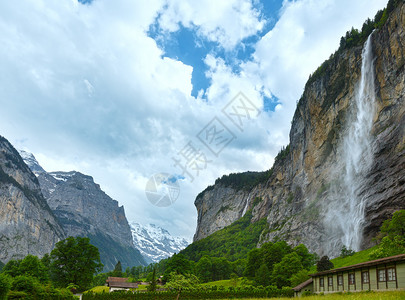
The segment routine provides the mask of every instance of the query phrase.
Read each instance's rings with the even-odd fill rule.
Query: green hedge
[[[294,291],[290,288],[277,289],[275,286],[270,286],[265,288],[257,287],[250,287],[230,288],[221,290],[209,289],[211,288],[188,291],[182,291],[179,299],[231,299],[254,298],[290,297],[294,296]],[[168,300],[177,299],[178,292],[174,291],[152,292],[143,293],[141,292],[134,292],[136,293],[121,291],[118,291],[110,293],[94,293],[90,292],[83,294],[82,300],[111,300],[115,299],[126,300],[140,299],[145,300]]]

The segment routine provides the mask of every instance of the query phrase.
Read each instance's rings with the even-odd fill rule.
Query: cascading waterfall
[[[329,208],[325,219],[335,239],[334,240],[335,245],[331,245],[331,248],[344,245],[356,251],[360,249],[362,238],[362,228],[366,203],[364,193],[361,193],[364,180],[372,165],[373,157],[371,146],[372,141],[371,132],[375,107],[374,62],[372,50],[372,33],[368,38],[363,48],[362,55],[361,77],[358,88],[353,107],[352,116],[349,120],[347,130],[343,138],[340,150],[341,156],[338,166],[337,179],[331,187],[330,196],[331,204]]]
[[[251,194],[249,192],[248,198],[247,198],[245,206],[242,212],[242,217],[244,216],[247,211],[250,201]]]

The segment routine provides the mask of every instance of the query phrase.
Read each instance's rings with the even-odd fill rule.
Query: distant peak
[[[30,152],[23,150],[18,150],[19,153],[21,157],[31,170],[34,174],[44,173],[46,172],[39,163],[36,159],[34,155]]]

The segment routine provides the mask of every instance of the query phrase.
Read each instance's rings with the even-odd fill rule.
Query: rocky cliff
[[[145,262],[142,256],[133,244],[131,231],[125,215],[124,207],[118,205],[117,201],[112,199],[102,191],[99,185],[95,183],[92,177],[74,171],[72,172],[63,172],[39,173],[38,178],[42,191],[46,200],[68,236],[81,236],[90,237],[91,243],[99,248],[101,258],[102,262],[105,266],[105,270],[112,270],[119,259],[124,268],[139,265],[144,265]]]
[[[19,154],[9,142],[4,138],[0,136],[0,261],[6,262],[12,259],[20,259],[29,254],[40,256],[50,252],[53,248],[56,242],[64,238],[65,234],[62,228],[52,212],[42,194],[38,180],[21,158]]]
[[[33,155],[29,153],[20,151],[21,154],[27,164],[34,172],[37,176],[42,192],[50,208],[63,228],[67,236],[80,236],[89,237],[92,244],[99,248],[101,260],[107,270],[112,270],[119,259],[124,268],[133,266],[146,264],[141,254],[135,247],[133,243],[131,230],[125,215],[124,207],[118,205],[117,201],[112,199],[105,193],[101,189],[99,185],[95,183],[92,177],[75,171],[69,172],[46,172],[38,163]]]
[[[260,243],[279,237],[294,245],[303,243],[319,254],[338,255],[343,244],[358,251],[370,245],[382,222],[396,210],[405,208],[405,52],[405,5],[401,4],[391,12],[385,25],[373,32],[366,43],[338,51],[316,71],[307,83],[293,118],[289,146],[280,153],[272,169],[266,173],[258,174],[260,180],[251,185],[234,184],[230,177],[241,176],[250,181],[252,174],[246,173],[223,177],[199,195],[195,202],[198,212],[198,224],[194,240],[199,240],[239,219],[248,209],[252,209],[254,221],[267,217],[268,228],[262,232]]]

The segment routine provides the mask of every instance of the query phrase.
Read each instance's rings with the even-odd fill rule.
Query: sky
[[[299,0],[291,1],[269,0],[202,0],[198,1],[184,0],[24,0],[22,1],[0,1],[0,134],[8,139],[16,148],[32,152],[46,171],[78,171],[92,176],[105,192],[124,206],[129,222],[153,223],[191,241],[196,228],[197,214],[194,204],[195,197],[218,177],[235,172],[268,170],[281,147],[287,145],[292,117],[308,76],[338,48],[340,37],[353,27],[359,29],[364,21],[386,5],[386,0]],[[175,190],[169,206],[159,206],[153,197],[154,179],[165,178],[158,192],[174,184]]]

